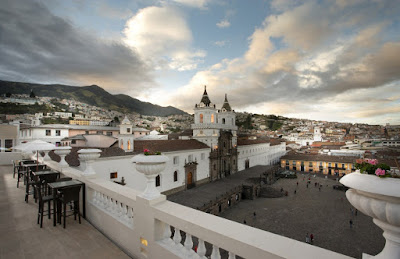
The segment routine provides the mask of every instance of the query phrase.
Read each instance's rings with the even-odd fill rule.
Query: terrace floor
[[[25,189],[23,184],[16,188],[16,180],[12,175],[12,166],[0,166],[0,258],[73,258],[130,258],[125,253],[95,228],[90,223],[83,219],[81,225],[71,217],[67,218],[66,226],[65,230],[61,225],[53,226],[52,221],[45,216],[43,220],[43,229],[37,223],[37,213],[38,205],[31,198],[27,204],[24,200]]]

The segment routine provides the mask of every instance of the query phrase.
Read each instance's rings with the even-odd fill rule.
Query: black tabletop
[[[60,174],[59,172],[48,170],[40,170],[42,171],[32,172],[35,176],[49,175],[54,174]]]
[[[48,183],[48,186],[53,189],[56,189],[68,187],[78,185],[82,185],[84,184],[80,181],[73,179],[74,180],[58,182]]]

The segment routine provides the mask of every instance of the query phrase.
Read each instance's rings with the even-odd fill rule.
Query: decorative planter
[[[43,151],[45,155],[43,157],[43,161],[51,161],[51,159],[49,155],[49,152],[52,150],[42,150],[42,153]]]
[[[400,179],[392,178],[380,178],[374,175],[363,174],[356,172],[347,175],[342,178],[340,182],[350,188],[346,193],[347,198],[352,205],[360,211],[373,218],[373,222],[384,231],[383,235],[386,240],[385,248],[377,255],[373,258],[400,258]]]
[[[69,166],[67,162],[65,160],[66,154],[67,156],[70,152],[72,148],[68,146],[64,146],[60,147],[56,147],[58,148],[54,150],[55,154],[59,155],[61,158],[59,165],[62,167],[67,167]]]
[[[86,164],[86,168],[84,172],[83,171],[83,175],[88,176],[92,176],[96,174],[92,166],[94,160],[100,157],[100,153],[103,152],[99,149],[82,149],[78,151],[79,157],[83,162],[84,160]]]
[[[161,195],[158,190],[155,185],[155,179],[159,173],[163,171],[166,166],[166,162],[169,161],[169,158],[163,155],[150,155],[146,156],[141,154],[136,156],[132,158],[132,162],[136,164],[136,168],[139,172],[144,174],[147,179],[146,190],[139,196],[149,199],[153,199]]]

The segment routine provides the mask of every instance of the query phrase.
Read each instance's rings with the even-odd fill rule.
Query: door
[[[193,177],[192,172],[188,172],[187,177],[187,186],[190,187],[191,187],[193,181]]]

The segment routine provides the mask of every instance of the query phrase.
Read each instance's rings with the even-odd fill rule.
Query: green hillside
[[[113,95],[109,93],[102,88],[96,85],[77,87],[79,86],[72,86],[55,84],[51,85],[34,84],[30,83],[14,82],[4,81],[0,80],[0,96],[8,93],[15,94],[28,94],[28,96],[32,89],[36,96],[40,97],[43,96],[71,99],[107,109],[120,111],[121,112],[128,113],[135,112],[143,115],[162,116],[187,114],[185,112],[171,106],[164,107],[146,102],[143,102],[139,100],[123,94]]]

